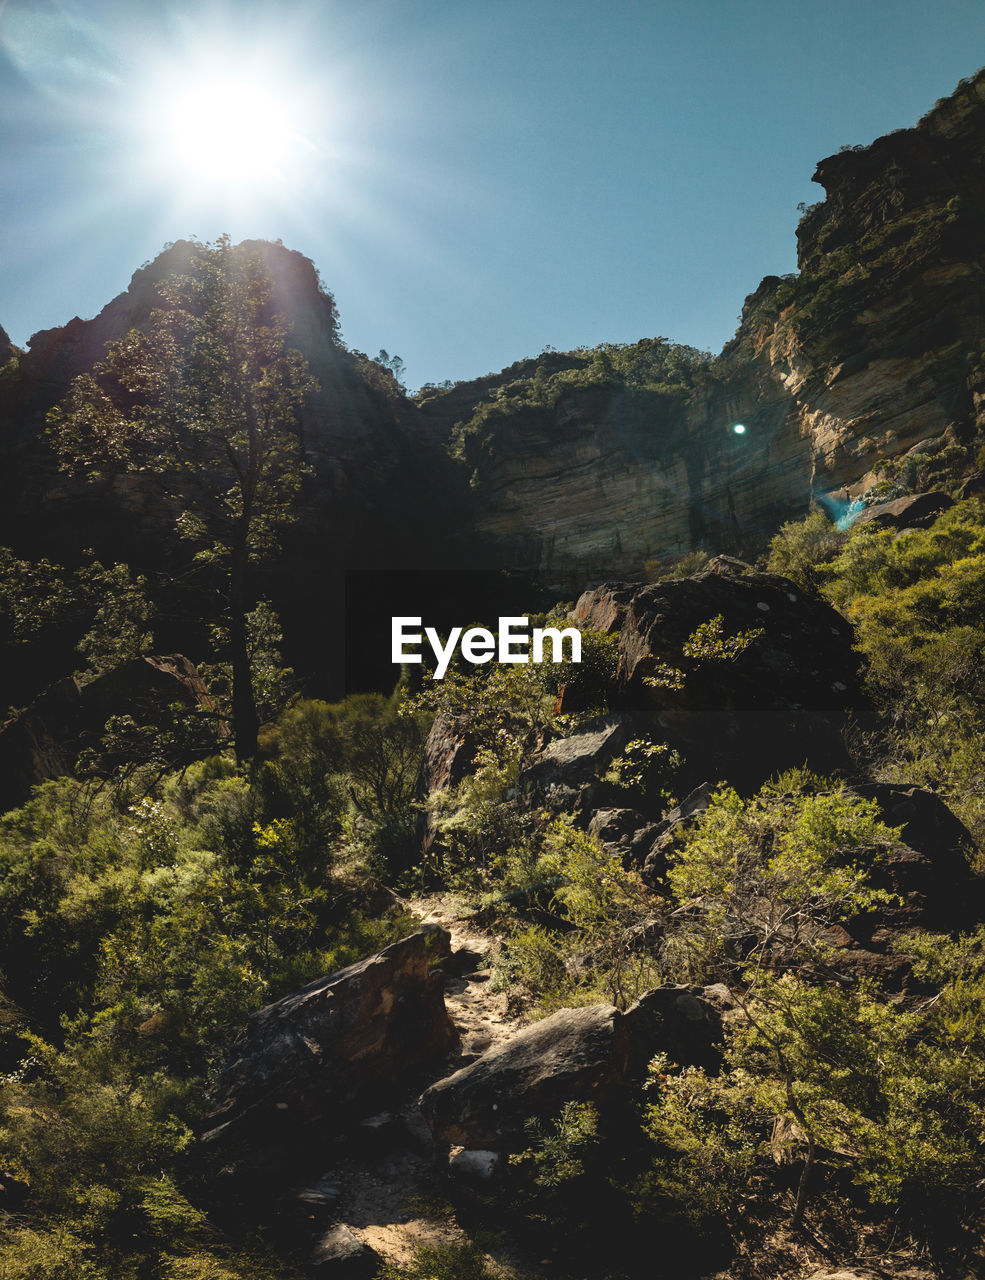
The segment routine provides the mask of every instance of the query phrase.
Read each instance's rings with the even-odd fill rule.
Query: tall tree
[[[194,246],[186,271],[159,284],[163,305],[151,313],[148,324],[108,346],[105,358],[90,372],[74,379],[63,402],[49,413],[49,435],[64,470],[130,472],[153,477],[175,514],[178,533],[197,548],[198,556],[222,567],[228,613],[229,659],[232,671],[232,720],[237,757],[249,760],[256,752],[258,721],[247,642],[250,567],[275,550],[277,530],[292,518],[294,498],[304,472],[297,426],[297,409],[316,386],[300,353],[285,343],[290,326],[284,316],[271,313],[271,279],[259,255],[222,237],[213,244]]]

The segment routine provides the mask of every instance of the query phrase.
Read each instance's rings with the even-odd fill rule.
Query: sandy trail
[[[376,1119],[380,1130],[379,1154],[367,1156],[363,1147],[337,1171],[345,1189],[335,1216],[388,1262],[408,1262],[415,1246],[464,1243],[467,1237],[456,1223],[444,1191],[444,1153],[436,1150],[416,1100],[426,1086],[447,1076],[482,1053],[504,1042],[519,1028],[519,1021],[508,1014],[506,994],[490,989],[490,962],[500,945],[495,937],[464,916],[461,902],[450,894],[408,900],[404,905],[423,922],[439,924],[451,934],[452,959],[445,987],[446,1007],[460,1037],[460,1046],[430,1072],[400,1109]],[[503,1275],[513,1274],[507,1265]]]

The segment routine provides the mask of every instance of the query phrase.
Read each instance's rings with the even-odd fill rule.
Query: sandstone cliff
[[[789,278],[767,277],[746,300],[738,333],[717,358],[659,340],[566,353],[547,352],[488,377],[406,398],[386,372],[340,343],[335,308],[310,261],[278,244],[255,243],[274,277],[276,304],[294,321],[293,337],[321,384],[302,417],[301,432],[315,475],[276,577],[286,621],[293,605],[311,622],[312,565],[318,566],[316,616],[328,622],[341,594],[341,574],[351,568],[522,568],[551,588],[572,595],[589,581],[641,575],[647,558],[669,563],[694,547],[754,554],[779,523],[822,499],[837,513],[862,494],[887,498],[919,488],[951,489],[974,470],[985,424],[985,359],[981,347],[981,263],[985,238],[985,72],[979,72],[915,126],[822,160],[815,175],[827,198],[806,212],[797,231],[800,272]],[[94,318],[35,334],[26,353],[17,353],[1,334],[0,459],[0,539],[24,554],[67,558],[90,543],[113,559],[123,543],[137,562],[163,556],[168,522],[132,481],[95,490],[58,478],[42,435],[45,414],[76,373],[93,366],[108,341],[145,322],[158,300],[155,283],[182,266],[191,246],[181,241],[135,274],[129,289]]]
[[[981,259],[985,246],[985,72],[978,72],[916,125],[821,161],[815,175],[827,198],[807,211],[798,229],[799,275],[768,278],[747,298],[737,336],[670,399],[622,385],[562,386],[551,367],[513,382],[513,410],[485,416],[462,455],[471,481],[478,530],[499,544],[505,556],[557,582],[639,572],[648,557],[670,560],[690,548],[751,550],[784,518],[804,513],[813,500],[826,500],[834,511],[879,485],[890,494],[931,481],[945,485],[972,470],[985,419],[985,366],[981,351]],[[490,380],[463,404],[460,388],[425,401],[421,414],[430,419],[457,397],[459,430],[482,406],[504,401],[502,381]],[[538,376],[550,395],[531,393]],[[579,353],[585,367],[594,353]]]

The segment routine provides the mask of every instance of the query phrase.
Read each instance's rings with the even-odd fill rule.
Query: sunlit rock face
[[[573,390],[551,407],[532,407],[497,425],[495,436],[470,440],[464,456],[471,474],[476,526],[509,562],[536,572],[560,591],[611,573],[637,575],[648,558],[676,558],[699,544],[738,550],[748,544],[750,530],[775,526],[796,501],[805,506],[809,490],[805,444],[784,434],[790,398],[775,387],[768,373],[746,361],[723,379],[709,377],[688,402],[661,393],[611,386]]]
[[[613,388],[574,391],[549,408],[529,406],[495,422],[467,442],[463,460],[471,479],[476,527],[507,560],[534,568],[555,585],[639,572],[649,557],[668,562],[694,547],[742,552],[759,547],[780,519],[802,515],[815,498],[829,496],[834,509],[868,492],[879,477],[879,465],[914,450],[913,475],[946,449],[952,476],[971,473],[985,418],[985,359],[981,355],[981,258],[985,243],[985,73],[978,73],[915,126],[821,161],[815,176],[828,197],[805,214],[798,229],[799,277],[768,277],[746,300],[738,333],[684,399]],[[460,410],[460,423],[498,390],[491,379]]]

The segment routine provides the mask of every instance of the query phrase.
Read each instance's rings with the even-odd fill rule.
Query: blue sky
[[[20,345],[35,331],[94,314],[168,241],[189,236],[275,237],[312,258],[339,305],[345,342],[374,354],[382,347],[404,359],[408,384],[481,375],[539,350],[657,335],[717,351],[732,333],[744,297],[764,275],[794,270],[797,204],[821,198],[810,177],[819,158],[915,121],[985,61],[985,10],[979,0],[786,3],[773,0],[350,0],[206,1],[0,0],[0,322]],[[207,118],[231,102],[252,121],[246,143],[229,119]],[[202,123],[188,134],[190,108]]]

